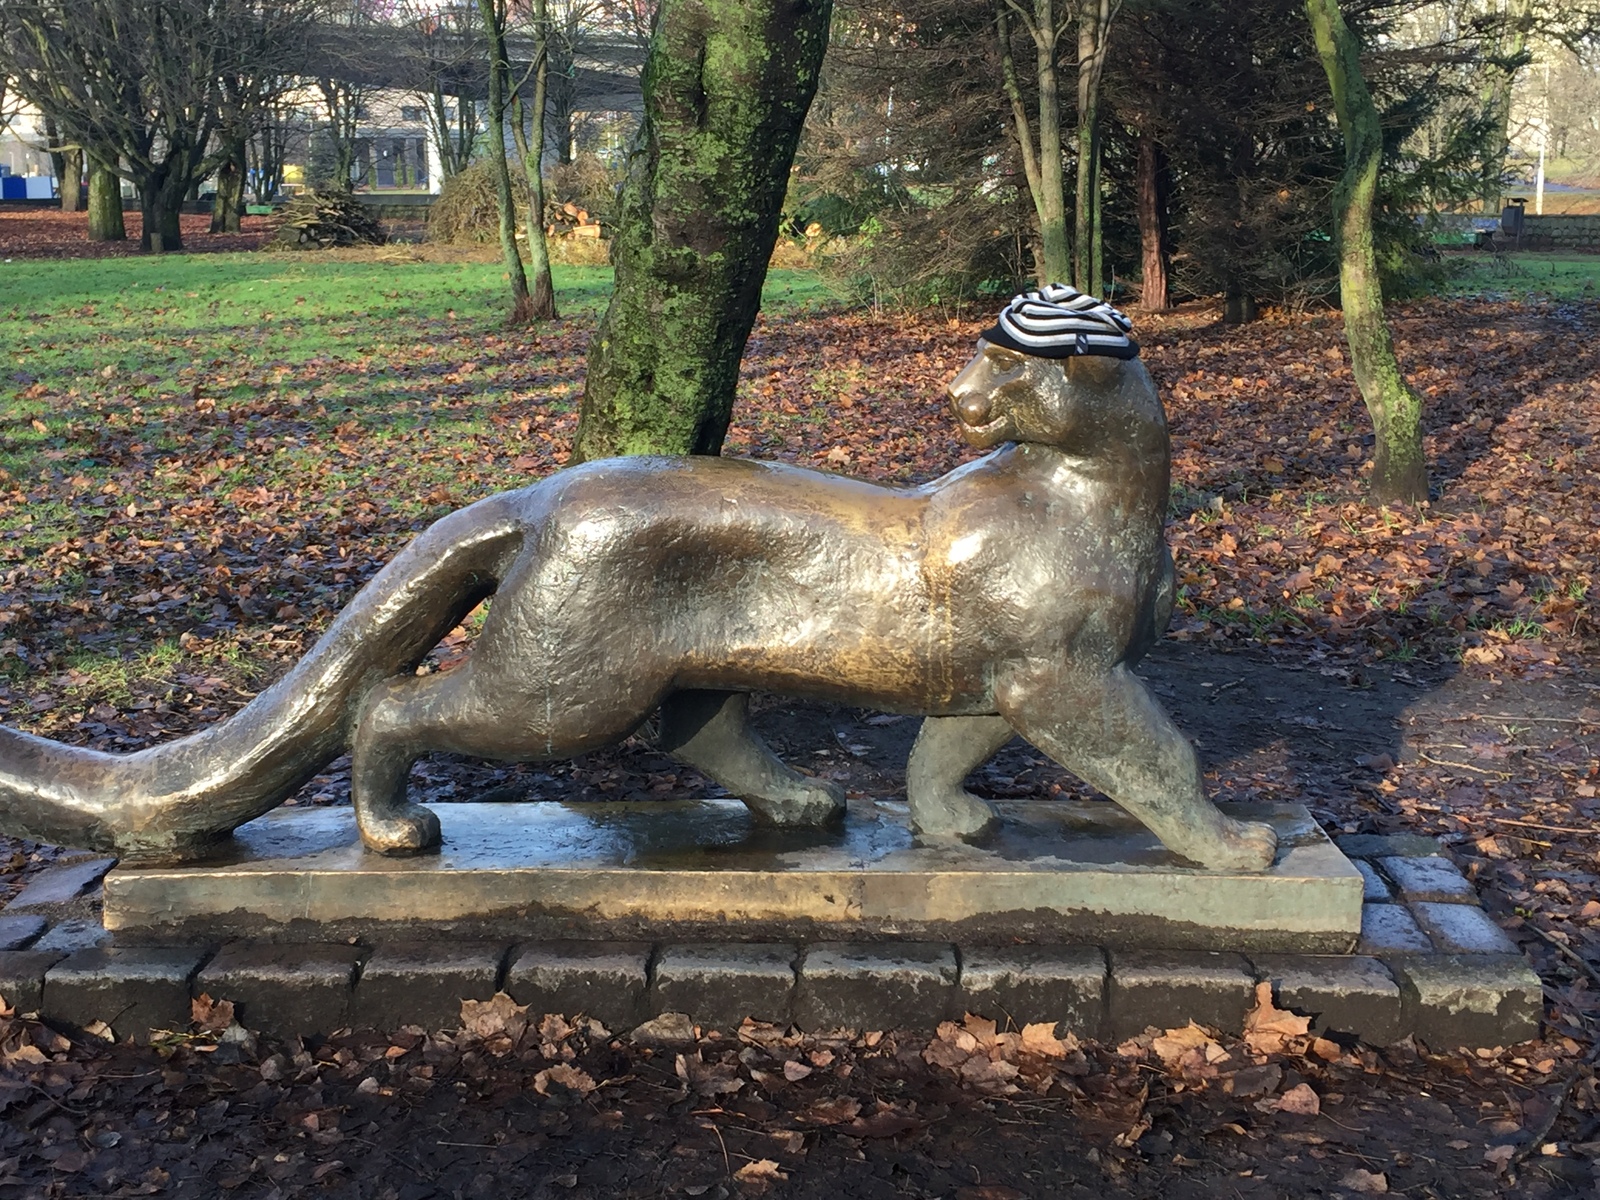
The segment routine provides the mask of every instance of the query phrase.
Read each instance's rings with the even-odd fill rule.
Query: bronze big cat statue
[[[15,835],[116,852],[132,862],[199,858],[241,824],[275,807],[342,752],[352,753],[352,803],[366,847],[389,855],[427,851],[441,843],[437,816],[406,798],[407,770],[422,753],[440,750],[511,762],[566,758],[621,740],[659,708],[662,747],[739,796],[759,819],[782,825],[824,824],[843,813],[841,789],[785,767],[746,725],[747,692],[760,690],[926,717],[908,762],[907,793],[912,824],[925,836],[976,836],[996,818],[986,802],[963,791],[963,779],[1016,733],[1116,801],[1178,855],[1210,869],[1262,870],[1275,858],[1273,831],[1224,816],[1205,795],[1194,750],[1130,669],[1161,634],[1173,603],[1172,563],[1162,535],[1170,476],[1166,420],[1151,377],[1122,339],[1106,354],[1069,327],[1086,319],[1066,305],[1067,334],[1053,332],[1049,289],[1036,328],[1003,319],[948,388],[965,440],[991,452],[920,488],[887,487],[783,464],[713,457],[612,459],[585,464],[459,510],[423,532],[358,594],[301,662],[228,721],[173,742],[121,756],[79,748],[0,727],[0,829]],[[417,676],[414,668],[440,638],[487,596],[494,600],[467,662],[447,672]]]

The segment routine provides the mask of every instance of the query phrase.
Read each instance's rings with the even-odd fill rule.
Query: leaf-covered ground
[[[34,1023],[0,1017],[0,1196],[329,1197],[398,1200],[468,1197],[911,1197],[994,1200],[1122,1195],[1184,1198],[1386,1194],[1469,1197],[1586,1195],[1589,1170],[1576,1158],[1522,1150],[1506,1129],[1548,1126],[1562,1106],[1595,1107],[1592,1080],[1572,1083],[1572,1050],[1562,1043],[1534,1062],[1497,1055],[1427,1054],[1408,1044],[1382,1053],[1305,1035],[1304,1022],[1264,1005],[1243,1038],[1218,1039],[1193,1026],[1143,1036],[1113,1048],[1057,1037],[1048,1025],[1007,1032],[976,1018],[930,1030],[804,1037],[754,1021],[719,1037],[665,1019],[629,1041],[589,1023],[529,1013],[502,997],[465,1004],[461,1032],[344,1033],[314,1045],[263,1043],[231,1023],[231,1005],[196,1002],[194,1027],[167,1035],[154,1050],[67,1039]]]
[[[31,206],[0,205],[0,258],[27,258],[31,259],[82,258],[95,259],[138,255],[142,226],[142,215],[136,210],[124,212],[125,240],[94,244],[86,238],[86,216]],[[242,218],[238,234],[210,234],[210,214],[186,214],[179,219],[186,250],[194,253],[256,250],[270,234],[276,223],[275,219],[259,216]]]
[[[27,1123],[0,1148],[32,1189],[51,1186],[40,1162],[58,1162],[57,1191],[239,1187],[256,1196],[308,1187],[385,1195],[376,1164],[406,1157],[412,1196],[470,1194],[476,1175],[539,1161],[525,1194],[706,1194],[754,1186],[867,1194],[998,1196],[1180,1190],[1275,1194],[1379,1188],[1458,1196],[1520,1180],[1525,1194],[1559,1194],[1584,1174],[1599,1120],[1584,1057],[1600,1020],[1599,685],[1595,675],[1600,309],[1584,300],[1466,298],[1401,307],[1394,319],[1402,359],[1426,398],[1436,497],[1419,510],[1373,510],[1359,501],[1370,440],[1334,315],[1291,316],[1229,330],[1204,309],[1138,323],[1170,412],[1174,448],[1173,541],[1183,593],[1171,636],[1150,661],[1152,684],[1201,743],[1211,786],[1223,798],[1300,798],[1334,831],[1417,831],[1440,835],[1546,978],[1551,1008],[1547,1040],[1486,1059],[1395,1054],[1335,1060],[1280,1056],[1272,1088],[1237,1103],[1218,1083],[1192,1087],[1159,1060],[1090,1047],[1091,1074],[1040,1099],[959,1094],[919,1056],[887,1051],[815,1080],[860,1101],[851,1121],[902,1110],[901,1087],[940,1114],[924,1127],[865,1139],[838,1129],[764,1142],[791,1109],[746,1072],[737,1103],[678,1096],[685,1079],[603,1044],[583,1051],[591,1079],[634,1077],[582,1100],[528,1089],[537,1064],[445,1050],[395,1135],[362,1079],[428,1057],[345,1039],[274,1067],[272,1046],[238,1060],[52,1048],[24,1076]],[[603,272],[558,275],[566,320],[545,330],[506,332],[494,265],[379,256],[243,256],[6,265],[0,298],[0,721],[68,740],[127,750],[225,717],[297,658],[356,589],[426,521],[474,498],[543,477],[565,461]],[[940,395],[986,322],[814,310],[815,281],[777,275],[750,349],[729,450],[909,484],[964,460]],[[493,786],[564,799],[682,794],[703,782],[637,743],[573,763],[509,769],[444,759],[419,764],[414,785],[425,799],[470,798]],[[800,764],[874,793],[903,786],[903,740],[864,713],[765,706],[768,733]],[[1016,746],[973,781],[993,796],[1080,794],[1080,784]],[[54,849],[10,841],[3,895]],[[1322,1099],[1316,1123],[1255,1101],[1288,1096],[1303,1081]],[[348,784],[336,765],[299,802],[340,801]],[[436,651],[436,664],[467,652],[471,622]],[[245,1117],[261,1123],[259,1142],[214,1133]],[[739,1177],[740,1165],[768,1160],[790,1179]],[[1058,1185],[1027,1174],[1048,1145]],[[1165,1119],[1117,1145],[1151,1105]],[[502,1121],[506,1088],[526,1115]],[[627,1175],[634,1151],[655,1171]]]

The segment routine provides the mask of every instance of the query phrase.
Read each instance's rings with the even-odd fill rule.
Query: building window
[[[402,121],[409,122],[421,122],[424,118],[424,111],[421,106],[409,105],[405,105],[400,107],[400,116]]]

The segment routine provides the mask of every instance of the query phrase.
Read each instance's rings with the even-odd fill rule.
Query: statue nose
[[[974,426],[985,424],[988,420],[991,412],[991,403],[989,397],[982,395],[969,395],[956,398],[955,406],[960,417],[964,423]]]

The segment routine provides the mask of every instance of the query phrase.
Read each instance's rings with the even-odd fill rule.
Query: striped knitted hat
[[[1101,300],[1062,284],[1049,284],[1015,297],[1000,313],[997,324],[982,335],[987,342],[1028,355],[1060,360],[1078,355],[1103,355],[1127,360],[1139,356],[1139,345],[1128,335],[1132,324],[1120,311]]]

